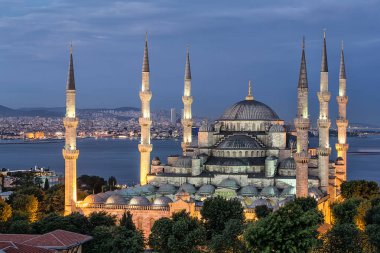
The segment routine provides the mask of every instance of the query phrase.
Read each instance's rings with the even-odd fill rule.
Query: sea
[[[138,145],[139,141],[135,139],[102,139],[86,138],[77,140],[77,147],[80,151],[79,157],[77,163],[77,175],[96,175],[107,179],[111,176],[116,177],[118,183],[123,184],[132,185],[138,183],[139,175],[139,158]],[[60,174],[64,174],[64,160],[62,156],[63,140],[42,141],[0,140],[0,168],[15,169],[28,169],[37,166],[51,169]],[[360,179],[371,180],[380,183],[380,136],[369,136],[367,137],[349,137],[348,142],[350,146],[348,156],[348,168],[347,172],[349,180],[356,180]],[[153,148],[151,157],[159,157],[162,162],[166,163],[166,156],[181,153],[180,140],[152,140]],[[331,137],[330,141],[332,148],[332,161],[337,156],[334,147],[337,138]],[[318,142],[318,138],[314,137],[310,139],[310,146],[317,146]]]

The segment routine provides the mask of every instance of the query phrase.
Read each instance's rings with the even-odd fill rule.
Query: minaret
[[[65,207],[64,214],[67,215],[75,211],[75,204],[77,200],[77,190],[76,161],[79,155],[79,150],[76,149],[76,137],[77,135],[76,130],[78,123],[78,119],[76,116],[76,109],[75,100],[76,94],[73,62],[72,47],[71,45],[70,52],[70,58],[68,76],[67,80],[66,95],[66,116],[63,120],[64,125],[65,129],[65,145],[62,151],[63,156],[65,160]]]
[[[192,127],[193,123],[192,118],[192,113],[191,106],[193,101],[193,97],[191,95],[191,77],[190,62],[189,49],[187,49],[186,60],[185,70],[184,83],[184,95],[182,96],[182,100],[184,105],[183,116],[182,120],[181,120],[183,128],[183,141],[181,144],[181,146],[183,150],[184,155],[186,155],[187,147],[191,144],[192,140]]]
[[[318,97],[320,105],[320,111],[318,120],[319,138],[318,159],[319,175],[321,190],[326,193],[328,193],[329,173],[329,157],[331,150],[329,142],[329,130],[331,123],[329,117],[329,107],[330,93],[328,90],[328,65],[327,60],[326,37],[326,32],[324,32],[324,38],[320,78],[320,92],[318,92]]]
[[[306,64],[305,49],[305,42],[303,37],[301,62],[299,78],[298,85],[298,110],[297,117],[294,121],[295,126],[297,131],[297,151],[294,158],[296,162],[296,193],[297,197],[304,197],[308,196],[308,164],[309,160],[308,151],[308,131],[310,126],[308,110],[308,84]]]
[[[150,162],[150,154],[152,150],[152,145],[150,139],[150,131],[152,122],[150,115],[150,102],[152,95],[149,84],[149,74],[150,76],[148,53],[148,48],[147,33],[146,35],[143,61],[142,72],[142,85],[141,90],[139,94],[141,102],[141,116],[139,119],[139,123],[141,127],[141,139],[140,143],[138,147],[140,154],[140,184],[143,185],[147,184],[147,175],[149,174]]]
[[[348,96],[346,94],[346,76],[344,56],[343,41],[342,44],[340,64],[339,85],[339,96],[337,96],[337,101],[339,108],[339,115],[336,121],[337,126],[338,130],[338,142],[335,146],[337,151],[337,157],[341,157],[343,160],[343,164],[341,164],[335,169],[337,169],[336,173],[338,178],[342,181],[346,181],[347,157],[348,144],[347,143],[347,131],[348,121],[346,117],[346,108],[348,100]]]

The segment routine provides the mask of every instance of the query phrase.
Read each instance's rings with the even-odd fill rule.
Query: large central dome
[[[256,100],[243,100],[233,105],[225,111],[219,120],[279,120],[278,116],[270,107],[263,103]]]

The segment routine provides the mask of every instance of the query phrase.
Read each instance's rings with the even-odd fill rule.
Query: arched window
[[[248,151],[245,151],[245,157],[248,157],[249,156]]]
[[[233,154],[233,157],[236,157],[236,152],[234,150],[232,154]]]
[[[230,157],[230,151],[227,151],[227,157]]]
[[[251,151],[251,157],[254,157],[254,151]]]
[[[242,157],[242,151],[239,151],[239,157]]]
[[[137,220],[137,228],[138,230],[142,230],[143,225],[143,221],[141,217],[138,217]]]

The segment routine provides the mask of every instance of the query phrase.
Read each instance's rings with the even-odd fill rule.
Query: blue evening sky
[[[198,0],[190,1],[180,0],[124,1],[102,0],[0,0],[0,104],[14,108],[64,106],[65,85],[68,65],[69,41],[74,41],[74,61],[77,89],[77,103],[80,108],[140,106],[138,94],[141,81],[141,66],[145,31],[149,31],[150,65],[151,69],[152,109],[181,108],[186,45],[190,45],[192,74],[193,111],[195,115],[217,117],[228,106],[246,97],[248,80],[252,79],[255,98],[269,105],[285,120],[292,120],[296,112],[296,91],[301,53],[301,36],[306,35],[306,52],[310,92],[310,114],[315,118],[318,113],[318,103],[316,93],[319,88],[319,76],[322,46],[322,29],[327,28],[328,60],[330,73],[329,84],[332,93],[330,118],[336,118],[340,41],[344,40],[349,95],[348,114],[350,122],[362,122],[379,124],[380,92],[380,2],[376,0],[296,0],[260,1],[226,0],[210,1]]]

